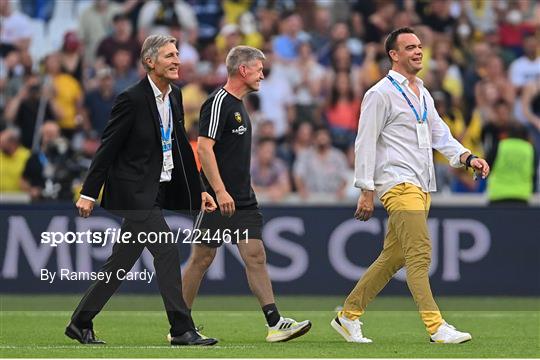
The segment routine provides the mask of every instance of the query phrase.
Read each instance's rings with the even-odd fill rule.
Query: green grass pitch
[[[200,296],[193,311],[195,322],[204,326],[203,334],[219,338],[219,344],[212,347],[170,347],[165,339],[169,327],[159,296],[116,295],[93,323],[98,336],[108,342],[106,346],[83,346],[64,336],[64,328],[80,296],[17,296],[3,294],[0,301],[0,357],[83,358],[143,358],[147,357],[230,358],[282,358],[291,357],[338,358],[401,357],[440,358],[450,357],[455,358],[540,358],[540,302],[538,298],[488,297],[439,297],[438,302],[447,321],[458,328],[472,333],[473,341],[457,345],[430,344],[413,302],[409,297],[378,297],[363,317],[365,335],[373,339],[373,344],[348,344],[330,327],[329,322],[335,314],[334,308],[343,301],[343,297],[289,296],[278,297],[278,306],[283,315],[301,320],[311,319],[314,325],[308,334],[291,342],[270,344],[265,342],[266,331],[264,318],[252,296]]]

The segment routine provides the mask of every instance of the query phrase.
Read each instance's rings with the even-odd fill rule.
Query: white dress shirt
[[[163,98],[162,93],[157,87],[148,75],[148,79],[154,93],[155,98],[158,111],[162,121],[164,130],[166,131],[171,123],[171,119],[170,118],[172,114],[172,110],[170,110],[170,102],[169,95],[171,91],[171,87],[169,84],[166,92]],[[165,171],[162,165],[162,170],[160,178],[160,182],[169,182],[172,178],[172,170]],[[160,139],[160,146],[161,144],[161,137]]]
[[[436,192],[436,185],[432,149],[420,148],[416,130],[417,119],[403,96],[387,77],[385,77],[366,92],[362,102],[358,133],[355,142],[355,162],[354,185],[364,190],[376,190],[379,197],[396,185],[403,183],[410,183],[419,187],[425,192]],[[461,167],[460,156],[469,151],[453,138],[448,127],[440,117],[435,108],[433,99],[423,84],[422,80],[417,78],[417,84],[420,91],[420,100],[409,87],[407,78],[391,69],[388,74],[398,82],[422,119],[424,111],[424,101],[427,101],[427,125],[429,130],[431,146],[445,156],[453,167]]]
[[[169,110],[170,102],[169,95],[172,89],[169,84],[164,97],[163,98],[162,93],[157,87],[149,76],[147,76],[153,91],[158,111],[163,123],[164,130],[166,131],[170,125],[171,121],[170,117],[172,113],[172,110]],[[165,171],[162,165],[162,169],[160,178],[160,182],[169,182],[172,178],[172,170]],[[80,197],[88,200],[95,201],[95,199],[89,196],[81,194]],[[160,150],[161,148],[161,137],[160,139]]]

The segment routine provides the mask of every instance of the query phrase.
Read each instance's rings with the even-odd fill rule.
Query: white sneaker
[[[363,336],[361,326],[364,324],[358,320],[351,320],[339,315],[331,321],[331,325],[347,342],[364,343],[372,343],[372,340]]]
[[[445,322],[444,322],[438,329],[436,333],[430,336],[430,342],[435,343],[456,344],[466,342],[472,339],[471,333],[461,332],[455,329],[455,327]]]
[[[303,335],[307,333],[310,329],[312,325],[309,320],[298,322],[293,319],[280,317],[279,321],[276,325],[271,327],[267,325],[268,329],[268,334],[266,338],[266,342],[283,342],[288,341]]]

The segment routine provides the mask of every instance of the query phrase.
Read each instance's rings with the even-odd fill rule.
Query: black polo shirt
[[[207,137],[216,141],[213,149],[216,159],[220,175],[227,191],[234,200],[237,207],[243,207],[258,204],[251,184],[250,168],[251,152],[251,143],[252,129],[250,119],[242,101],[229,93],[225,89],[221,88],[212,93],[202,106],[199,121],[199,136]],[[203,181],[214,197],[215,194],[203,172]]]

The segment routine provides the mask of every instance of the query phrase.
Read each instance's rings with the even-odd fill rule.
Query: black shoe
[[[180,336],[170,337],[170,341],[171,345],[189,345],[210,346],[215,344],[219,341],[217,339],[204,337],[197,332],[193,330],[189,330]]]
[[[105,344],[105,342],[101,340],[95,338],[95,334],[92,328],[78,328],[75,324],[71,323],[65,328],[65,335],[72,339],[79,341],[82,344]]]

